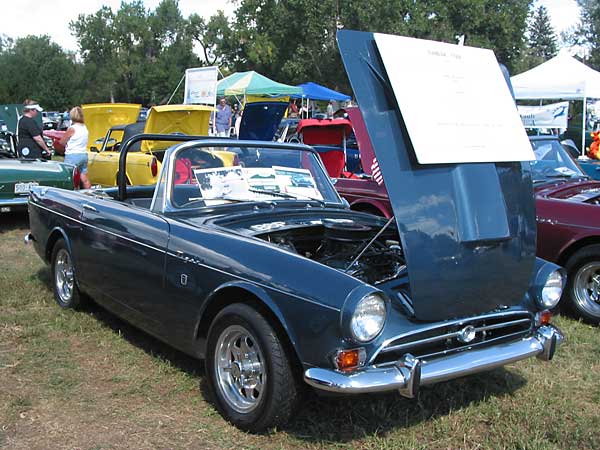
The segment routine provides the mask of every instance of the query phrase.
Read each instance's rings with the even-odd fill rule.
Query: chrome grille
[[[501,313],[496,313],[453,321],[444,323],[396,337],[385,343],[378,353],[371,359],[372,363],[379,364],[397,360],[405,354],[409,353],[416,357],[424,359],[437,357],[471,348],[487,346],[528,335],[533,329],[534,318],[531,313],[524,311],[509,311]],[[469,342],[460,341],[461,333],[467,326],[476,336]]]

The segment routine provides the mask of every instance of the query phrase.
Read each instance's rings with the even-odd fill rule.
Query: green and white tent
[[[254,71],[249,71],[245,72],[238,72],[224,78],[217,83],[217,96],[240,96],[245,95],[268,96],[275,97],[279,96],[302,95],[302,89],[298,87],[276,82]]]

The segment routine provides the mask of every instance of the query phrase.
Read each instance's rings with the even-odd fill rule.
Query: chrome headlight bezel
[[[544,284],[541,289],[539,294],[536,298],[537,303],[540,308],[547,309],[552,309],[557,306],[561,298],[565,285],[565,277],[562,270],[558,269],[550,272],[547,276]]]
[[[341,326],[344,336],[351,341],[361,345],[370,343],[379,337],[385,327],[387,321],[389,309],[389,300],[382,292],[375,290],[371,287],[361,286],[350,293],[347,298],[341,313]],[[360,333],[361,323],[363,328],[371,328],[372,332],[365,335]],[[378,317],[380,318],[373,321],[373,317]],[[374,325],[376,329],[372,329]]]

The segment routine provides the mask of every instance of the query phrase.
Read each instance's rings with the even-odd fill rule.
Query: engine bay
[[[349,219],[322,219],[318,225],[265,232],[256,236],[275,245],[343,272],[367,283],[375,285],[397,278],[406,272],[406,264],[402,248],[395,227],[380,228],[356,222]]]

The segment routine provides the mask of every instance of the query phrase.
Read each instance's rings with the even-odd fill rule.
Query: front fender
[[[202,306],[198,316],[196,331],[196,337],[202,333],[201,326],[205,315],[215,301],[220,302],[223,297],[223,292],[233,289],[237,289],[245,291],[251,294],[276,317],[279,323],[284,330],[295,349],[297,349],[297,341],[295,333],[288,325],[286,318],[276,303],[266,290],[261,287],[245,281],[232,281],[223,284],[211,292]],[[206,335],[210,331],[207,329]]]

